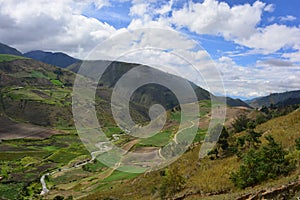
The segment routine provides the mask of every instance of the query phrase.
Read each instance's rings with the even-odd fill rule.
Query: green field
[[[8,54],[0,54],[0,62],[6,62],[15,60],[20,59],[30,59],[28,58],[24,58],[26,57],[19,56]]]
[[[120,181],[120,180],[131,179],[136,177],[140,174],[130,173],[129,173],[121,171],[115,170],[111,175],[103,180],[105,182]]]
[[[164,146],[169,143],[172,138],[171,139],[172,133],[172,132],[168,130],[155,134],[154,136],[148,138],[144,138],[140,140],[139,145],[144,146],[155,146],[160,147]]]

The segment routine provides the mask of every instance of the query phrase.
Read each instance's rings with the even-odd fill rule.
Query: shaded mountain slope
[[[31,51],[24,54],[23,55],[23,56],[37,60],[48,64],[54,65],[59,67],[64,68],[78,61],[78,59],[76,59],[66,54],[59,52],[51,53],[53,52],[46,52],[38,50],[34,51]]]
[[[0,43],[0,54],[10,54],[19,56],[23,56],[21,55],[23,54],[16,49],[2,43]]]
[[[274,105],[280,103],[281,105],[285,103],[281,103],[279,102],[283,102],[289,99],[298,98],[300,98],[300,90],[295,90],[297,91],[290,91],[282,93],[277,93],[271,94],[267,96],[255,98],[250,100],[247,100],[246,102],[253,107],[259,108],[263,106],[269,106],[272,104]]]
[[[127,72],[135,67],[140,66],[139,64],[120,62],[116,61],[112,62],[108,61],[98,61],[101,68],[101,66],[105,67],[109,65],[101,78],[100,83],[101,84],[111,88],[113,88],[119,79]],[[137,102],[141,103],[143,96],[143,102],[151,102],[151,100],[147,100],[156,93],[153,91],[153,87],[146,86],[139,89],[139,90],[133,98]],[[198,100],[208,100],[212,97],[217,100],[224,101],[224,97],[217,97],[211,94],[206,90],[190,82],[190,83],[194,90],[197,96]],[[171,108],[176,104],[176,100],[174,99],[174,95],[168,90],[159,86],[155,86],[163,91],[163,95],[160,94],[155,97],[161,100],[156,102],[161,102],[166,97],[165,101],[169,102],[170,106],[167,108]],[[235,99],[228,97],[226,97],[227,104],[234,107],[239,106],[251,108],[248,104],[239,99]],[[79,69],[82,64],[82,60],[67,67],[67,69],[77,73]],[[149,74],[154,73],[159,70],[146,66],[142,66],[147,70]],[[173,75],[168,75],[162,72],[165,76],[165,78],[171,81],[174,77],[179,79],[183,79]]]

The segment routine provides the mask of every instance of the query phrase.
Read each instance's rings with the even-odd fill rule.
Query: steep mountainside
[[[284,102],[288,100],[287,105],[291,105],[292,101],[287,99],[293,99],[300,98],[300,90],[295,90],[297,91],[292,91],[281,93],[274,93],[267,96],[255,98],[256,99],[247,100],[246,102],[253,107],[259,108],[263,106],[269,106],[272,104],[280,104],[280,105],[284,104]]]
[[[268,192],[268,199],[291,199],[295,198],[295,193],[299,194],[300,189],[298,188],[280,193],[271,190],[270,188],[282,188],[291,183],[298,180],[299,170],[299,150],[295,150],[295,139],[299,138],[300,118],[300,111],[299,109],[287,115],[276,118],[257,126],[255,130],[263,134],[260,139],[262,143],[261,145],[265,145],[266,141],[265,136],[270,135],[288,152],[288,157],[296,163],[296,167],[291,173],[286,176],[280,176],[264,182],[253,187],[248,187],[242,190],[234,186],[230,179],[230,173],[239,169],[242,160],[235,155],[216,159],[210,159],[206,158],[199,160],[198,154],[201,144],[196,146],[187,152],[179,159],[175,163],[171,164],[168,168],[152,172],[139,176],[133,180],[128,180],[125,185],[123,181],[116,182],[110,187],[102,187],[103,189],[81,199],[126,199],[129,195],[131,199],[160,199],[160,190],[166,185],[164,181],[168,176],[172,177],[171,173],[174,173],[176,177],[184,177],[185,180],[183,188],[175,190],[172,199],[186,199],[190,200],[207,199],[222,199],[230,200],[234,199],[245,200],[252,196],[260,196],[259,191]],[[173,185],[171,181],[169,188],[171,189]],[[175,178],[170,180],[179,181]],[[283,193],[285,198],[281,198]]]
[[[16,49],[2,43],[0,43],[0,54],[10,54],[20,56],[23,54],[17,50]]]
[[[116,84],[120,77],[130,70],[137,66],[141,65],[137,64],[121,62],[113,61],[115,62],[105,61],[97,61],[99,67],[103,66],[105,67],[109,65],[105,72],[104,72],[102,77],[99,83],[111,88]],[[174,95],[170,91],[165,88],[158,86],[163,92],[164,95],[159,95],[153,90],[153,86],[147,86],[139,89],[135,96],[132,98],[137,102],[141,103],[143,97],[143,104],[149,102],[153,102],[148,99],[155,98],[159,99],[159,101],[155,101],[155,99],[152,99],[156,102],[160,102],[163,101],[168,102],[168,108],[172,108],[176,103],[176,99],[174,99]],[[208,100],[212,97],[221,101],[223,101],[223,97],[217,97],[211,94],[206,90],[192,83],[191,84],[197,96],[199,101],[202,100]],[[234,107],[239,106],[251,108],[248,104],[239,99],[233,99],[229,97],[226,97],[227,104]],[[66,68],[76,73],[81,65],[82,61],[70,65],[70,66]],[[183,79],[174,75],[170,75],[164,74],[164,78],[173,82],[173,78],[177,78],[178,80]],[[151,68],[147,66],[143,66],[148,74],[154,73],[153,74],[157,72],[158,70]]]
[[[76,59],[66,54],[59,52],[51,53],[53,52],[46,52],[38,50],[34,51],[31,51],[24,54],[25,57],[31,58],[45,63],[61,67],[62,68],[64,68],[78,61],[78,59]]]
[[[73,124],[70,104],[71,98],[71,88],[75,75],[74,73],[34,60],[25,58],[6,55],[0,56],[0,58],[5,57],[7,61],[0,62],[0,113],[1,113],[15,120],[23,122],[29,122],[37,125],[56,126],[62,123],[68,126]]]

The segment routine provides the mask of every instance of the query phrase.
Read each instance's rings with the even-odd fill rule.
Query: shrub
[[[296,145],[295,145],[297,150],[300,150],[300,138],[299,138],[295,140]]]
[[[248,186],[253,186],[266,180],[272,178],[282,175],[287,175],[293,168],[293,164],[292,166],[286,158],[287,151],[286,153],[280,144],[276,143],[274,139],[270,136],[266,136],[267,144],[258,149],[251,148],[243,157],[243,162],[240,167],[238,171],[231,174],[231,179],[234,184],[238,187],[243,189]]]
[[[233,124],[232,122],[232,126],[234,130],[234,132],[238,133],[239,132],[243,131],[247,129],[250,122],[250,118],[249,120],[245,114],[241,114],[243,115],[239,115],[235,120]]]
[[[159,189],[160,195],[162,199],[164,199],[174,197],[175,193],[183,189],[185,184],[185,180],[179,173],[179,171],[177,167],[172,167],[174,168],[170,168],[166,169],[165,175],[163,178],[162,183]]]

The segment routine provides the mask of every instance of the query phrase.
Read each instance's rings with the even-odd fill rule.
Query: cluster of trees
[[[220,124],[217,124],[210,132],[210,137],[206,139],[206,142],[211,142],[215,141],[218,136],[219,136],[218,140],[215,146],[208,154],[208,157],[209,155],[211,159],[216,159],[220,157],[220,154],[224,155],[228,150],[229,148],[229,141],[228,143],[229,134],[226,128]]]
[[[235,120],[233,124],[232,122],[233,131],[234,133],[238,133],[245,130],[250,129],[254,129],[256,126],[265,122],[268,120],[265,116],[261,114],[257,115],[255,120],[252,120],[248,118],[245,114],[240,114]]]
[[[266,144],[262,144],[261,139],[262,133],[255,131],[254,128],[267,120],[264,115],[258,115],[255,120],[248,119],[246,115],[239,115],[232,125],[234,131],[230,132],[224,127],[218,124],[211,132],[217,131],[221,132],[219,139],[214,149],[209,152],[210,159],[216,159],[223,156],[236,155],[242,160],[242,163],[237,171],[231,174],[231,180],[237,187],[242,188],[253,186],[271,178],[275,178],[275,177],[288,174],[295,166],[291,163],[287,157],[288,152],[283,149],[281,145],[276,142],[273,137],[269,135],[265,137],[266,141]],[[295,141],[296,145],[295,144],[296,149],[300,150],[300,138]],[[234,133],[239,133],[245,131],[240,135],[238,136]],[[213,139],[214,138],[208,138],[208,140]]]
[[[286,115],[295,110],[300,107],[299,106],[298,104],[287,105],[283,104],[282,105],[278,104],[278,105],[271,104],[269,107],[265,106],[261,106],[263,107],[259,110],[265,114],[265,118],[268,120],[281,116]]]
[[[251,147],[242,157],[243,161],[238,171],[231,174],[231,180],[237,187],[242,188],[255,185],[260,183],[268,179],[276,177],[282,175],[287,175],[294,167],[289,161],[286,157],[287,153],[280,144],[276,143],[272,136],[269,135],[264,138],[267,140],[267,144],[260,147],[256,146]],[[253,141],[253,143],[259,144],[260,142]]]

